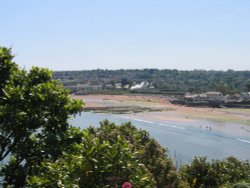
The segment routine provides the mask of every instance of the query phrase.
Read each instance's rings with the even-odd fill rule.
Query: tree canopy
[[[154,69],[144,69],[140,70],[136,69],[120,70],[104,70],[96,69],[98,70],[70,71],[56,71],[54,74],[54,78],[57,79],[76,94],[80,94],[84,93],[79,86],[84,84],[97,85],[103,85],[103,91],[95,91],[98,93],[108,91],[108,89],[106,86],[114,85],[114,83],[119,83],[123,85],[123,86],[127,84],[131,86],[132,84],[144,82],[148,82],[152,88],[146,91],[149,93],[176,94],[182,94],[187,92],[194,93],[198,93],[210,91],[216,91],[221,92],[224,94],[231,94],[243,92],[250,90],[250,86],[249,82],[250,78],[250,71],[236,71],[232,70],[222,71],[216,71],[212,70],[208,71],[204,70],[197,70],[187,71],[163,69],[164,70]],[[114,93],[115,87],[112,88]]]
[[[11,49],[4,48],[0,48],[0,78],[1,82],[0,87],[0,145],[0,161],[5,163],[1,170],[4,175],[4,181],[21,188],[25,183],[25,177],[28,172],[32,170],[32,166],[40,164],[44,159],[55,159],[62,155],[65,135],[69,127],[67,120],[70,116],[75,114],[81,111],[83,104],[81,101],[74,100],[68,97],[68,91],[64,89],[60,83],[52,79],[52,72],[47,69],[34,67],[28,72],[19,68],[13,61],[13,55],[11,55]]]

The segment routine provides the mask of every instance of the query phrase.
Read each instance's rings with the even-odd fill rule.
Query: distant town
[[[246,108],[250,108],[250,92],[244,92],[237,94],[228,94],[225,96],[220,92],[207,92],[199,94],[194,94],[186,93],[184,97],[176,98],[169,101],[174,104],[179,104],[189,106],[196,106],[215,107],[227,107]]]

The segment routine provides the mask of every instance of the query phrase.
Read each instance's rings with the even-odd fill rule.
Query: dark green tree
[[[67,119],[72,115],[78,113],[82,109],[83,103],[79,101],[69,98],[68,93],[58,82],[52,79],[52,72],[46,69],[41,69],[34,66],[29,72],[19,69],[17,65],[12,62],[13,55],[11,53],[11,49],[0,48],[0,105],[0,161],[4,164],[0,171],[3,181],[3,186],[11,185],[15,187],[21,187],[25,185],[25,179],[27,174],[33,173],[33,167],[38,165],[45,159],[57,159],[62,155],[63,149],[63,139],[69,126]]]
[[[122,78],[121,81],[122,88],[123,88],[130,83],[129,82],[127,79],[127,78]]]
[[[14,71],[18,68],[17,67],[13,62],[12,60],[14,56],[11,53],[11,49],[5,48],[1,48],[0,46],[0,97],[2,97],[3,93],[3,88],[10,79],[10,77],[13,71]]]
[[[246,89],[246,91],[250,92],[250,79],[246,80],[248,81],[245,81],[244,85]]]
[[[134,187],[142,187],[149,188],[153,187],[154,180],[150,172],[141,162],[136,159],[136,155],[131,150],[128,142],[120,136],[113,137],[113,141],[112,143],[108,140],[100,137],[93,133],[93,129],[81,130],[77,128],[71,128],[68,135],[72,138],[79,138],[79,140],[74,142],[68,146],[62,157],[58,160],[54,161],[48,160],[44,161],[38,168],[38,173],[32,176],[28,177],[28,185],[35,188],[40,187],[83,187],[90,188],[94,187],[98,188],[109,187],[120,187],[123,183],[128,181],[133,184]]]
[[[167,187],[171,188],[178,187],[178,181],[177,174],[171,160],[165,155],[165,151],[154,139],[150,138],[148,132],[141,130],[137,130],[131,123],[126,123],[118,126],[106,120],[100,123],[100,128],[90,127],[83,131],[76,128],[69,129],[68,144],[63,155],[60,159],[55,161],[47,160],[42,163],[38,168],[37,173],[27,179],[30,187],[58,187],[58,181],[64,187],[120,187],[123,183],[128,181],[135,187],[151,188],[155,186],[160,188]],[[72,137],[74,140],[72,143]]]
[[[102,140],[107,140],[112,144],[116,144],[116,138],[119,136],[124,140],[128,142],[131,150],[135,155],[135,159],[140,163],[144,165],[146,169],[150,172],[155,183],[154,185],[159,188],[168,187],[172,188],[173,187],[177,187],[178,183],[176,170],[173,164],[171,159],[167,156],[166,152],[167,150],[161,147],[157,141],[150,137],[148,132],[144,130],[138,130],[130,123],[126,123],[119,126],[114,125],[116,124],[111,123],[107,120],[102,122],[100,128],[96,128],[98,129],[93,133]]]
[[[181,169],[179,174],[182,180],[187,183],[189,187],[194,188],[217,188],[225,186],[226,187],[231,187],[232,184],[243,181],[250,182],[250,166],[249,162],[245,161],[241,161],[233,157],[229,157],[226,159],[221,161],[219,160],[212,160],[211,162],[207,161],[206,157],[195,157],[191,163],[192,164],[183,165]]]

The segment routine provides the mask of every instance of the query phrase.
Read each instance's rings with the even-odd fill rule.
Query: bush
[[[197,157],[188,165],[184,165],[182,166],[179,174],[182,180],[183,181],[188,183],[190,187],[195,188],[206,187],[219,187],[226,184],[232,184],[241,181],[250,181],[250,164],[247,162],[239,160],[233,157],[230,157],[222,161],[216,160],[209,162],[206,161],[206,157]]]
[[[71,128],[68,132],[68,139],[67,143],[70,143],[66,149],[62,157],[55,161],[49,160],[43,161],[42,166],[37,168],[38,173],[28,178],[28,185],[32,187],[58,187],[58,182],[62,188],[63,187],[120,187],[125,182],[129,182],[135,187],[140,187],[151,188],[155,186],[160,187],[168,186],[173,187],[177,187],[177,176],[171,161],[164,154],[164,149],[155,141],[149,137],[147,132],[143,131],[139,131],[129,123],[117,126],[107,121],[101,123],[101,128],[95,128],[91,127],[85,130],[81,130],[76,128]]]

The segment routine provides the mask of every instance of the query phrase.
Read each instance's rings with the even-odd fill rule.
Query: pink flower
[[[124,182],[122,186],[122,188],[132,188],[132,184],[128,182]]]

